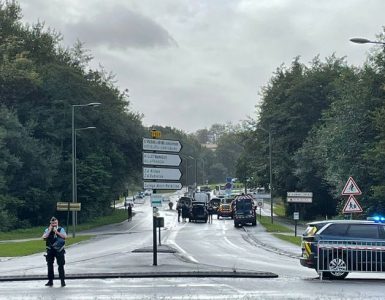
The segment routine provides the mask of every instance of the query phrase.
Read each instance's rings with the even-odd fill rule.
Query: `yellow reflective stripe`
[[[305,243],[304,247],[305,246],[306,255],[307,254],[309,256],[311,252],[311,250],[310,243]]]
[[[310,233],[310,235],[314,235],[316,233],[317,229],[316,227],[313,227]]]

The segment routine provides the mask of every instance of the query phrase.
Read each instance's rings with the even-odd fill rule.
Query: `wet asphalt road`
[[[230,219],[218,220],[214,218],[213,224],[199,223],[178,223],[175,211],[169,211],[165,206],[161,213],[165,218],[165,227],[162,231],[162,244],[174,248],[177,253],[158,253],[158,266],[152,266],[152,252],[131,252],[138,249],[151,249],[152,241],[152,211],[147,201],[146,204],[135,206],[136,215],[133,221],[105,227],[92,232],[98,235],[93,239],[68,248],[66,270],[68,274],[135,272],[198,271],[223,270],[236,272],[245,271],[275,272],[279,277],[266,279],[242,278],[179,278],[175,277],[149,278],[80,279],[67,281],[67,287],[61,288],[58,284],[51,288],[45,288],[43,280],[0,282],[0,299],[382,299],[385,292],[385,276],[381,274],[351,274],[345,281],[320,281],[315,271],[300,266],[297,256],[301,253],[299,248],[278,240],[268,234],[260,227],[235,228]],[[44,275],[47,270],[41,253],[35,255],[0,261],[0,275]]]

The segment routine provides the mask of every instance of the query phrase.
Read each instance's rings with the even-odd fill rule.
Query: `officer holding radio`
[[[55,258],[58,265],[59,278],[60,278],[62,287],[66,286],[65,281],[65,274],[64,270],[65,260],[65,249],[64,251],[65,240],[67,236],[64,228],[58,226],[58,220],[53,216],[50,221],[49,227],[45,229],[45,231],[42,237],[46,242],[46,247],[47,251],[46,258],[48,270],[48,281],[45,286],[53,286],[54,272],[54,266],[53,266]]]

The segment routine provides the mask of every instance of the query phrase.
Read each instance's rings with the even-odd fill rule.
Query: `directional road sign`
[[[180,152],[180,151],[182,147],[181,143],[177,140],[169,140],[155,139],[143,138],[143,150],[153,151],[168,152],[176,152],[176,153]]]
[[[143,152],[143,164],[148,165],[170,166],[179,166],[181,162],[181,159],[179,155],[175,154],[167,154],[153,153],[149,153]]]
[[[312,199],[313,193],[311,192],[287,192],[287,202],[290,203],[312,203]]]
[[[179,182],[145,182],[143,183],[144,189],[151,189],[168,190],[178,190],[182,189],[182,184]]]
[[[57,202],[57,211],[80,211],[81,209],[81,203],[77,202],[78,203],[68,202]]]
[[[290,203],[312,203],[312,198],[306,197],[287,197],[287,202]]]
[[[181,173],[179,169],[165,168],[153,168],[143,167],[143,179],[154,180],[179,180],[182,174]]]

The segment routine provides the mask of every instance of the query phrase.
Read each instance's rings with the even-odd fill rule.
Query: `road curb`
[[[300,254],[296,254],[286,250],[278,248],[270,244],[265,243],[261,241],[253,234],[250,231],[243,227],[244,230],[249,238],[255,243],[261,247],[267,250],[271,251],[280,255],[282,255],[293,258],[298,259],[300,258]]]
[[[200,278],[204,277],[231,278],[278,278],[277,274],[269,272],[241,272],[219,271],[194,271],[190,272],[148,272],[134,273],[136,272],[128,273],[96,273],[74,274],[70,274],[66,275],[66,280],[79,279],[100,279],[123,278],[149,278],[172,277],[181,277]],[[23,281],[46,280],[48,276],[44,275],[20,275],[16,276],[0,276],[0,282],[13,281]]]

